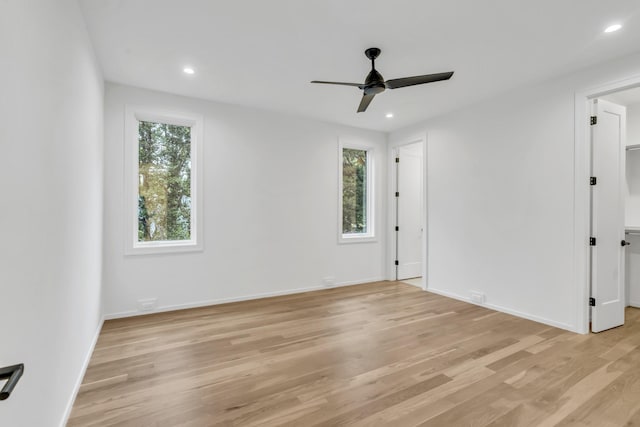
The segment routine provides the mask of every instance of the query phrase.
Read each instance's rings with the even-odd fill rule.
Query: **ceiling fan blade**
[[[341,85],[357,87],[361,89],[363,89],[365,85],[357,83],[339,82],[319,81],[311,81],[311,83],[328,84],[337,85]]]
[[[364,94],[362,98],[359,106],[357,111],[358,113],[366,111],[366,110],[371,102],[375,96],[374,94],[369,95],[365,94]]]
[[[389,80],[385,82],[385,86],[390,89],[393,89],[422,84],[446,80],[450,79],[454,73],[453,71],[449,72],[430,74],[426,75],[409,77]]]

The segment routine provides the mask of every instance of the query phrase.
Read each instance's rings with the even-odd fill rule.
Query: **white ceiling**
[[[183,95],[265,109],[376,130],[389,131],[477,102],[491,95],[520,85],[565,73],[640,50],[640,0],[628,0],[268,0],[80,0],[106,80]],[[376,97],[365,113],[355,113],[362,93],[355,87],[312,85],[309,80],[363,82],[371,66],[362,52],[369,47],[379,47],[383,51],[375,66],[386,79],[453,70],[456,74],[448,81],[387,91]],[[615,22],[623,23],[623,30],[604,35],[603,28]],[[194,76],[185,75],[181,69],[188,64],[197,69]],[[384,118],[387,111],[396,114],[392,120]]]

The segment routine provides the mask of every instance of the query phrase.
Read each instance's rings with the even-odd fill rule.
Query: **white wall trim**
[[[379,233],[376,227],[376,214],[375,209],[377,199],[375,193],[377,191],[375,163],[376,151],[374,146],[372,145],[355,142],[350,142],[348,138],[338,138],[338,189],[337,193],[338,197],[338,244],[377,242]],[[361,235],[357,234],[342,234],[343,226],[342,222],[343,216],[343,149],[351,149],[364,150],[367,154],[367,207],[367,233]]]
[[[574,252],[573,275],[575,279],[575,292],[577,308],[576,313],[576,333],[589,334],[590,308],[587,302],[591,292],[590,287],[590,264],[588,243],[590,218],[590,189],[589,182],[591,158],[590,145],[590,128],[589,117],[591,113],[589,100],[615,92],[640,86],[640,74],[605,83],[579,91],[575,94],[574,165]]]
[[[123,144],[124,148],[124,204],[126,215],[125,222],[125,255],[142,255],[203,251],[204,206],[203,176],[204,117],[198,114],[175,112],[159,108],[130,105],[125,105],[125,131]],[[138,130],[140,121],[146,121],[191,127],[191,202],[192,206],[191,215],[191,239],[187,241],[138,242],[138,222],[137,218],[138,200]]]
[[[428,141],[428,133],[424,132],[423,149],[423,213],[424,211],[423,219],[424,223],[423,228],[423,255],[422,278],[422,289],[427,290],[429,282],[429,268],[428,270],[429,262],[429,210],[428,171],[428,150],[429,146]]]
[[[127,311],[109,314],[105,315],[104,319],[109,320],[172,311],[210,306],[236,302],[247,301],[259,299],[303,293],[315,291],[326,290],[334,288],[366,284],[374,282],[385,281],[383,277],[370,278],[336,283],[332,286],[312,286],[287,290],[254,294],[242,296],[216,299],[163,306],[159,307],[155,310],[147,312],[135,311]]]
[[[515,310],[498,305],[488,303],[482,304],[476,304],[469,298],[461,296],[455,293],[440,290],[431,287],[426,291],[429,292],[475,305],[522,318],[573,332],[579,332],[574,325],[563,323],[528,313]]]
[[[390,141],[388,145],[388,157],[389,159],[387,208],[388,212],[387,217],[389,219],[387,229],[387,235],[390,236],[387,240],[387,259],[385,263],[387,280],[396,280],[396,267],[394,263],[396,251],[395,226],[397,219],[396,203],[395,196],[397,181],[395,159],[397,155],[399,147],[415,143],[422,142],[423,146],[423,226],[424,230],[422,242],[423,255],[422,276],[422,289],[426,290],[428,286],[428,261],[429,257],[428,246],[428,205],[428,133],[424,132],[414,137],[405,139],[398,141]]]
[[[103,316],[96,330],[91,344],[85,356],[82,367],[74,385],[73,391],[68,402],[59,427],[65,427],[67,424],[74,404],[84,378],[92,356],[103,326],[105,319]]]

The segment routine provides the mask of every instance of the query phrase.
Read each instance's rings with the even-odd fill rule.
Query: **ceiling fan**
[[[381,93],[386,89],[395,89],[410,86],[446,80],[450,79],[454,73],[454,71],[394,79],[385,81],[381,74],[375,68],[375,60],[381,53],[381,49],[373,47],[365,50],[365,54],[371,61],[372,69],[367,76],[364,84],[356,83],[335,82],[323,81],[310,81],[314,83],[353,86],[363,90],[363,96],[357,111],[359,113],[365,111],[377,93]]]

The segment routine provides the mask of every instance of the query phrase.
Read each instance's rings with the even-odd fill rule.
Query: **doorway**
[[[625,311],[636,302],[630,295],[640,295],[640,267],[636,265],[634,250],[639,253],[636,261],[640,261],[640,239],[633,237],[640,233],[640,156],[635,156],[636,147],[640,147],[640,76],[632,79],[592,89],[576,95],[575,232],[576,279],[583,284],[584,299],[578,300],[582,308],[578,313],[577,330],[583,333],[603,331],[624,324]]]
[[[424,289],[426,285],[425,269],[426,263],[426,212],[425,145],[424,140],[420,139],[393,147],[392,190],[394,211],[392,216],[395,220],[393,226],[394,236],[392,240],[394,244],[393,251],[395,279]]]
[[[625,173],[623,194],[625,203],[624,216],[624,240],[627,244],[625,247],[623,256],[624,266],[623,272],[624,276],[624,287],[623,294],[625,307],[633,309],[640,308],[640,86],[600,97],[605,101],[620,105],[626,109],[625,113],[626,123],[625,129],[626,133],[624,152]]]

